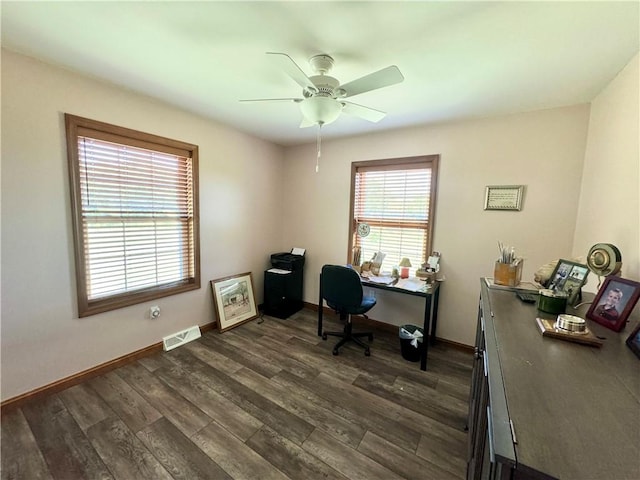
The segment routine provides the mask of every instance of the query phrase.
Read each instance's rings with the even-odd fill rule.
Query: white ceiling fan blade
[[[316,87],[304,72],[287,54],[274,52],[266,52],[267,55],[270,55],[282,70],[304,89],[312,93],[314,93],[318,91]]]
[[[403,81],[404,77],[397,66],[393,65],[340,86],[339,90],[345,92],[345,94],[341,96],[344,98],[349,97],[380,88],[396,84]]]
[[[352,116],[356,116],[364,119],[374,123],[379,121],[386,116],[386,112],[381,111],[350,102],[343,101],[341,102],[344,106],[342,112]]]
[[[288,102],[299,103],[303,101],[303,99],[301,98],[271,98],[269,99],[242,99],[238,101],[245,103],[260,102]]]

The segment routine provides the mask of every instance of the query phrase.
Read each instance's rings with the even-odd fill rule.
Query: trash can
[[[399,330],[399,334],[402,357],[406,360],[414,362],[419,361],[423,348],[424,331],[423,329],[413,325],[402,325]]]

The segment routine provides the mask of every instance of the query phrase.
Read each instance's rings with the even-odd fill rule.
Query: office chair
[[[373,332],[353,333],[351,315],[362,315],[366,318],[369,318],[364,314],[376,305],[376,298],[363,296],[363,291],[360,277],[357,272],[350,268],[336,265],[324,265],[320,277],[319,312],[318,317],[319,333],[325,341],[328,335],[341,337],[340,341],[334,346],[333,355],[338,355],[338,349],[350,340],[365,349],[365,356],[370,356],[370,347],[359,338],[368,336],[369,342],[373,340]],[[337,312],[346,323],[343,332],[322,332],[322,325],[323,303],[325,299],[328,306]]]

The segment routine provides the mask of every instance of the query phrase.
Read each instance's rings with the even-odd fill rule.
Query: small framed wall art
[[[484,210],[503,210],[520,211],[522,207],[522,201],[524,189],[524,185],[505,185],[499,186],[486,186]]]
[[[252,276],[250,272],[236,275],[210,281],[211,285],[216,313],[218,318],[219,330],[221,333],[234,327],[251,320],[258,316],[252,281]]]

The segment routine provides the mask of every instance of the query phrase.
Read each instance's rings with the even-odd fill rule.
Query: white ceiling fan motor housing
[[[322,75],[328,73],[333,67],[334,63],[334,59],[328,55],[322,54],[320,55],[316,55],[310,58],[309,62],[313,71]]]
[[[314,124],[326,125],[336,120],[342,110],[343,104],[335,99],[334,91],[339,88],[340,82],[335,78],[326,74],[333,68],[334,61],[329,55],[316,55],[309,60],[312,68],[317,74],[308,78],[317,87],[317,92],[311,92],[304,90],[302,95],[306,98],[300,105],[303,116],[310,122]]]
[[[340,83],[337,79],[326,74],[332,70],[334,63],[333,58],[327,55],[322,54],[311,57],[309,61],[312,69],[317,75],[309,77],[309,80],[315,85],[319,92],[313,92],[303,91],[303,95],[307,98],[314,96],[322,96],[335,98],[334,91],[339,87]]]
[[[305,91],[303,91],[303,95],[307,98],[311,96],[317,96],[334,97],[334,90],[337,89],[340,84],[336,78],[330,76],[324,75],[318,75],[309,77],[311,81],[316,87],[319,91],[315,93],[308,93]]]

